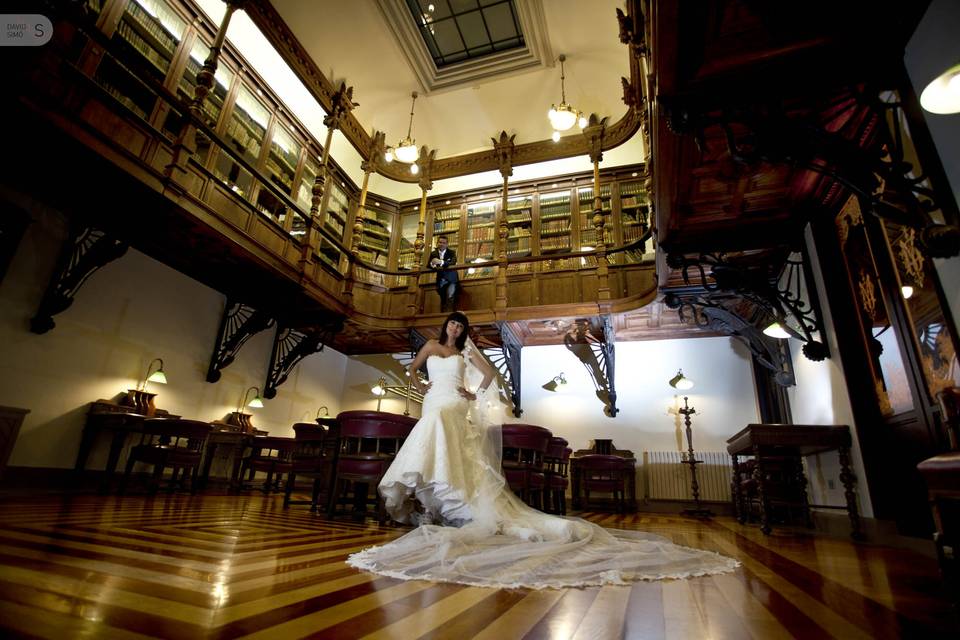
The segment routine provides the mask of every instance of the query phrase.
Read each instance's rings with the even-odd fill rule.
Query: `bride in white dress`
[[[500,470],[500,426],[505,418],[505,407],[493,382],[496,373],[468,337],[468,319],[456,311],[445,320],[439,340],[429,340],[409,367],[413,382],[425,393],[422,415],[378,487],[390,515],[398,522],[420,524],[416,529],[387,544],[366,549],[347,558],[351,566],[399,579],[419,579],[503,588],[535,588],[625,584],[632,581],[690,577],[730,572],[740,564],[735,560],[712,552],[677,546],[663,537],[643,532],[606,529],[579,518],[548,515],[524,505],[509,489]],[[426,362],[430,383],[422,386],[415,373]]]

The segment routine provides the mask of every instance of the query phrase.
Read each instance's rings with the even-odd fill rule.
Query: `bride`
[[[605,529],[580,518],[552,516],[528,507],[511,492],[501,472],[500,427],[506,414],[491,365],[468,337],[468,317],[455,311],[446,318],[438,340],[429,340],[409,366],[413,384],[425,394],[422,415],[378,486],[389,514],[398,522],[420,524],[416,529],[385,545],[368,548],[348,557],[347,564],[378,574],[406,580],[419,579],[489,587],[524,588],[569,587],[627,583],[631,581],[700,576],[733,571],[740,563],[716,553],[674,545],[665,538],[648,533]],[[415,373],[426,362],[430,382],[424,386]]]

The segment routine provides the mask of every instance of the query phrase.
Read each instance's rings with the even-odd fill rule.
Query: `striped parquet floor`
[[[514,638],[922,638],[959,636],[958,615],[944,597],[934,560],[906,551],[793,532],[764,536],[755,529],[721,517],[709,523],[656,514],[611,515],[587,512],[579,515],[606,526],[650,530],[678,543],[713,550],[738,558],[744,565],[733,574],[678,581],[644,582],[630,586],[555,590],[502,590],[383,578],[357,571],[342,562],[350,552],[400,536],[404,528],[323,519],[295,506],[284,511],[279,497],[243,496],[40,496],[6,498],[0,504],[0,633],[4,637],[61,638],[401,638],[509,639]]]

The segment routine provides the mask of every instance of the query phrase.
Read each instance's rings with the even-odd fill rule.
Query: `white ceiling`
[[[411,91],[421,92],[416,104],[413,132],[418,144],[437,149],[438,158],[491,148],[490,139],[503,130],[516,135],[516,144],[550,138],[551,130],[546,114],[551,104],[560,102],[560,65],[523,70],[511,76],[490,79],[426,95],[375,0],[271,0],[273,5],[326,76],[337,85],[342,80],[354,87],[355,115],[366,129],[386,131],[388,144],[393,144],[407,133]],[[629,75],[627,47],[619,42],[615,9],[624,4],[615,0],[542,0],[550,48],[555,59],[561,52],[567,55],[566,67],[567,102],[584,111],[619,119],[627,110],[621,99],[620,77]]]

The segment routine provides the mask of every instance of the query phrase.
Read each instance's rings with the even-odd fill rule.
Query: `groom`
[[[456,254],[454,250],[448,248],[448,239],[444,234],[437,237],[436,248],[432,250],[428,262],[430,267],[437,272],[436,286],[441,302],[441,312],[454,311],[460,287],[458,273],[457,271],[448,269],[449,266],[456,264]]]

